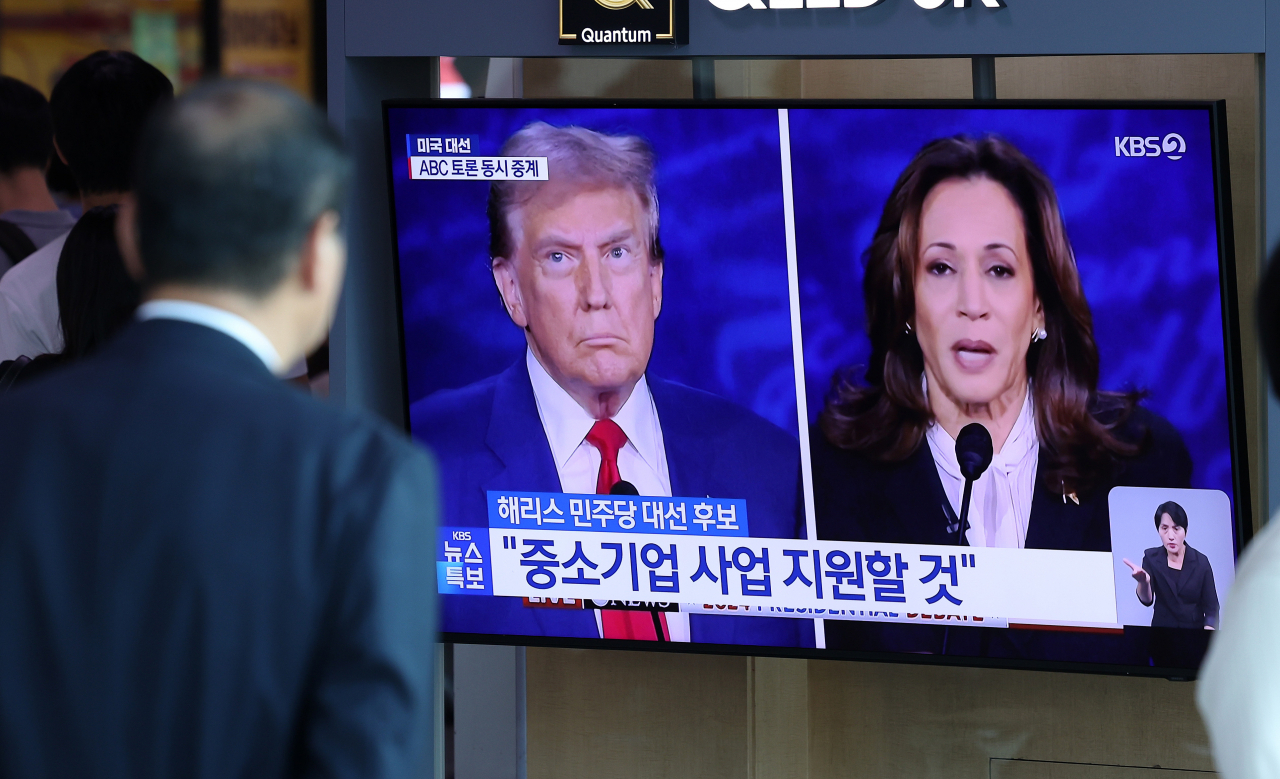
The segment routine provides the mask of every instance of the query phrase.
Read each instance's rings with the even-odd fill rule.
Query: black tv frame
[[[389,99],[382,102],[384,150],[394,269],[400,364],[401,401],[406,432],[411,436],[399,249],[388,113],[395,108],[625,108],[772,109],[789,108],[1048,109],[1172,109],[1208,111],[1210,121],[1220,284],[1232,465],[1234,539],[1236,561],[1253,535],[1253,510],[1249,478],[1238,296],[1228,150],[1226,100],[854,100],[744,99],[704,101],[661,99],[465,99]],[[827,649],[555,637],[441,631],[441,642],[449,643],[710,654],[1013,669],[1166,678],[1178,681],[1195,680],[1198,668],[1140,666],[1048,660],[897,653]],[[1125,626],[1125,631],[1152,631],[1151,627]]]

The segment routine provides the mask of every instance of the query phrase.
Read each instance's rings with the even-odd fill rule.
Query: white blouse
[[[1025,547],[1038,464],[1039,447],[1031,392],[1029,388],[1020,413],[1001,450],[995,454],[989,467],[974,483],[969,510],[967,540],[970,546],[1018,548]],[[965,483],[955,452],[955,441],[947,431],[935,421],[928,429],[926,436],[943,488],[954,511],[959,516]]]

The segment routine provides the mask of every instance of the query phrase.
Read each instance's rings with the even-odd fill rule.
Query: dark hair
[[[1117,438],[1111,431],[1131,414],[1139,395],[1097,392],[1099,360],[1088,306],[1051,181],[1028,157],[1003,138],[957,136],[936,140],[924,146],[899,177],[887,201],[867,256],[863,290],[872,354],[865,372],[865,387],[854,384],[847,371],[838,372],[820,419],[821,430],[833,444],[884,462],[901,461],[916,451],[933,417],[922,385],[923,355],[914,335],[903,331],[915,313],[914,282],[919,257],[918,234],[924,200],[935,186],[949,179],[987,178],[1004,186],[1021,210],[1036,291],[1044,312],[1047,339],[1029,347],[1026,370],[1033,384],[1036,428],[1044,453],[1039,466],[1046,488],[1066,494],[1086,491],[1108,475],[1118,457],[1135,455],[1139,448]]]
[[[36,168],[43,171],[48,163],[53,150],[53,125],[48,101],[38,90],[19,80],[8,76],[0,76],[0,174],[10,174],[21,168]]]
[[[547,159],[548,171],[555,169],[557,181],[576,181],[593,185],[603,184],[632,191],[638,198],[646,215],[647,246],[650,262],[657,265],[663,261],[664,253],[659,237],[659,207],[654,175],[655,157],[651,146],[645,139],[634,135],[608,135],[580,127],[557,127],[538,120],[525,126],[506,141],[500,153],[507,157],[543,157]],[[491,183],[487,210],[490,232],[490,262],[510,257],[515,248],[509,220],[511,212],[534,197],[548,181],[495,180]]]
[[[73,64],[53,87],[50,103],[57,145],[73,174],[81,192],[99,193],[129,190],[134,152],[143,126],[153,108],[173,98],[172,84],[163,73],[134,54],[128,52],[98,51]]]
[[[57,299],[64,341],[63,356],[72,359],[82,357],[92,352],[128,322],[140,303],[140,286],[127,274],[115,237],[117,206],[92,208],[85,213],[69,233],[59,259],[56,278]]]
[[[1188,520],[1186,512],[1178,503],[1171,501],[1164,502],[1156,509],[1154,517],[1154,523],[1157,529],[1159,528],[1162,516],[1169,515],[1174,525],[1183,528],[1185,533],[1188,526]]]
[[[148,283],[178,282],[231,289],[254,295],[265,295],[284,278],[313,223],[326,211],[342,211],[352,167],[338,135],[320,112],[284,87],[244,81],[212,81],[190,90],[157,116],[146,129],[139,150],[135,182],[139,245]]]

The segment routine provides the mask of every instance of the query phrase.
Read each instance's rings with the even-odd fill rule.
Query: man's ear
[[[117,244],[127,272],[136,281],[141,284],[145,282],[146,272],[138,248],[136,218],[137,209],[134,197],[127,193],[119,205],[115,229]]]
[[[660,314],[662,306],[663,294],[662,282],[665,264],[660,262],[660,263],[650,265],[650,281],[652,289],[654,314],[655,321]]]
[[[334,271],[333,264],[342,260],[333,249],[341,243],[338,233],[339,216],[336,212],[329,210],[321,214],[313,223],[306,236],[299,252],[296,272],[300,284],[306,291],[314,291],[321,285],[326,283],[328,278]]]
[[[506,258],[494,258],[492,268],[494,280],[507,312],[513,322],[522,329],[526,329],[528,325],[528,318],[524,309],[523,302],[519,287],[514,261]]]
[[[52,139],[53,141],[54,150],[58,157],[64,165],[68,164],[65,156],[60,149],[56,137]]]

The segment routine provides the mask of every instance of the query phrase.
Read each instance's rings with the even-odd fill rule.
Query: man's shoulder
[[[56,284],[56,272],[62,249],[69,235],[69,231],[42,246],[17,265],[0,279],[0,295],[29,298],[24,293],[30,290],[42,288],[51,284]]]
[[[442,449],[483,441],[486,434],[499,384],[509,378],[509,370],[462,387],[439,390],[413,403],[410,408],[410,427],[414,436]]]
[[[0,214],[0,219],[10,222],[23,230],[38,248],[47,244],[52,240],[67,234],[77,221],[76,217],[61,209],[50,211],[34,211],[15,209]]]
[[[679,424],[697,432],[701,437],[751,441],[757,444],[773,445],[794,448],[798,446],[797,438],[751,410],[715,394],[655,376],[648,376],[648,383],[664,427],[667,419],[674,418]]]
[[[57,266],[66,237],[65,233],[42,247],[0,276],[0,360],[26,356],[31,357],[60,349],[61,334],[58,330],[58,315],[56,289]]]
[[[246,436],[297,444],[288,450],[320,452],[350,446],[385,450],[393,458],[409,455],[415,448],[401,432],[369,414],[337,407],[313,398],[308,392],[262,371],[245,370],[255,367],[250,356],[245,363],[180,358],[168,360],[163,353],[147,354],[127,337],[115,341],[93,356],[58,368],[8,392],[0,406],[0,428],[16,431],[29,427],[28,435],[55,435],[57,426],[86,431],[128,425],[136,436],[166,438],[176,421],[185,430],[232,435],[242,431]]]

